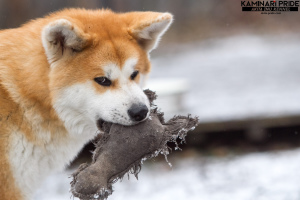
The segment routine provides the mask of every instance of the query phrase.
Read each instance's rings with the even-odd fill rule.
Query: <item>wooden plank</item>
[[[225,131],[232,130],[241,130],[245,129],[247,130],[251,128],[252,127],[257,126],[265,129],[273,127],[281,127],[299,125],[300,123],[300,115],[288,115],[284,116],[262,117],[257,117],[241,119],[234,119],[222,121],[218,121],[200,122],[199,126],[194,131],[198,133],[209,132]]]

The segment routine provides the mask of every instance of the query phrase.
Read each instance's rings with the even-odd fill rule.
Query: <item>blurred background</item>
[[[115,185],[115,191],[109,200],[136,199],[152,200],[157,199],[221,200],[225,199],[238,200],[277,200],[300,200],[300,187],[298,183],[300,178],[300,57],[300,12],[285,12],[269,15],[258,12],[242,12],[241,1],[221,0],[63,0],[0,0],[0,29],[15,28],[30,20],[66,7],[76,7],[93,9],[100,8],[109,8],[117,12],[134,11],[160,11],[174,13],[175,21],[160,43],[159,48],[151,53],[153,70],[146,87],[157,91],[159,98],[156,103],[170,117],[176,114],[191,114],[199,116],[200,124],[187,138],[187,144],[182,146],[183,151],[175,151],[168,157],[172,164],[171,169],[161,156],[145,162],[137,182],[132,175],[130,180],[124,180]],[[89,162],[93,145],[89,144],[75,161],[62,173],[52,175],[41,187],[34,200],[61,200],[70,198],[68,176],[81,162]]]

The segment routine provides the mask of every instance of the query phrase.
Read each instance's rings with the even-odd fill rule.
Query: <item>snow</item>
[[[131,200],[155,200],[159,199],[166,200],[182,199],[197,200],[222,200],[226,199],[237,200],[296,200],[300,199],[300,187],[299,183],[300,175],[300,149],[286,151],[274,152],[255,153],[237,156],[229,156],[221,158],[209,157],[196,157],[177,160],[173,160],[173,168],[170,168],[167,163],[163,162],[147,161],[139,175],[138,181],[131,175],[129,180],[125,177],[122,182],[117,182],[114,186],[114,193],[107,199],[112,200],[130,199]],[[70,199],[70,194],[68,191],[70,179],[67,176],[72,172],[69,171],[50,177],[42,187],[36,196],[35,200],[65,200]]]

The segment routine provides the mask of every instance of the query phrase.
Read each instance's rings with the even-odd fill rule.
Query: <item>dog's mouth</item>
[[[102,120],[104,119],[99,118],[96,123],[98,130],[103,131],[104,131],[106,125],[108,124],[112,124],[113,122]],[[119,124],[125,126],[130,126],[135,125],[144,121],[148,118],[148,117],[143,120],[139,122],[133,122],[130,124],[126,124],[116,123],[114,124]]]
[[[102,119],[98,119],[97,122],[97,127],[99,130],[103,130],[103,126],[106,121],[105,121]]]

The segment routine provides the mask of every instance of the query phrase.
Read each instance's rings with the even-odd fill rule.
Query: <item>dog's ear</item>
[[[148,12],[130,12],[132,13],[127,13],[125,16],[129,24],[129,34],[134,37],[142,48],[149,53],[150,52],[157,47],[159,41],[161,36],[164,34],[172,22],[173,21],[173,17],[170,13]]]
[[[64,54],[68,54],[71,52],[77,52],[83,50],[87,45],[90,39],[89,35],[83,32],[80,28],[76,26],[66,19],[59,19],[52,22],[44,27],[42,31],[42,41],[45,52],[48,60],[50,64],[60,59]]]

